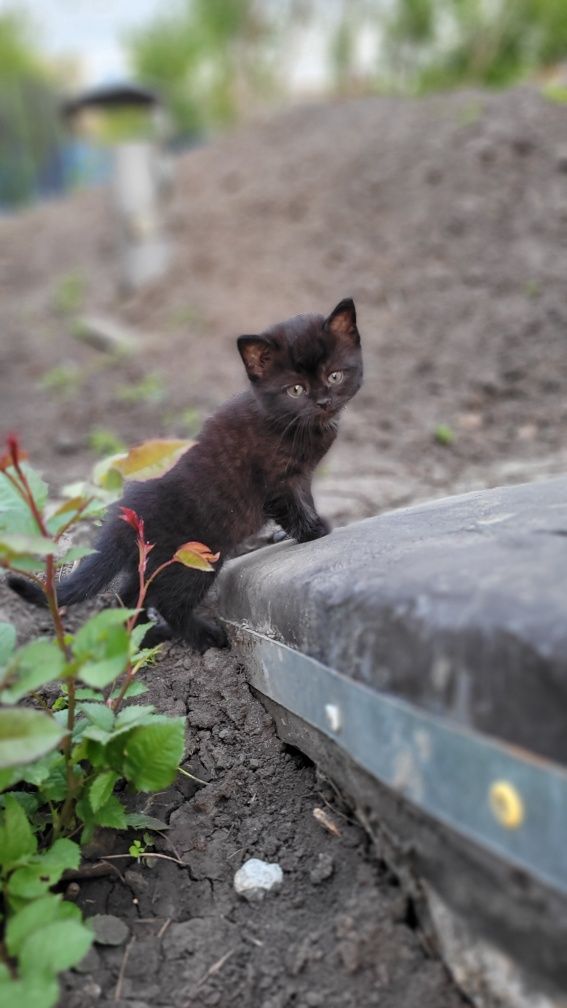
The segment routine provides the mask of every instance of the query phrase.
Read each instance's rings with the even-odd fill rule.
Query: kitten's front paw
[[[331,527],[329,523],[323,518],[319,517],[317,523],[312,526],[304,532],[298,540],[298,542],[309,542],[323,537],[330,533]]]
[[[284,529],[278,529],[272,533],[271,539],[272,543],[277,543],[291,539],[289,535]]]

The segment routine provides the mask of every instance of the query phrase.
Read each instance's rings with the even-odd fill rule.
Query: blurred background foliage
[[[175,140],[184,144],[231,125],[260,110],[299,96],[290,85],[301,36],[319,40],[325,64],[318,88],[305,89],[322,96],[381,93],[416,94],[464,85],[505,86],[555,67],[567,58],[567,0],[177,0],[123,38],[133,79],[157,89],[169,107]],[[36,196],[58,191],[81,179],[99,179],[105,172],[103,160],[63,133],[58,113],[58,97],[78,84],[72,66],[51,66],[41,52],[41,36],[21,13],[0,13],[0,207],[10,207]],[[120,118],[115,117],[105,139],[120,140]]]
[[[54,73],[43,59],[39,48],[33,38],[30,24],[25,17],[15,12],[0,14],[0,205],[15,205],[28,199],[31,194],[58,190],[62,172],[58,154],[61,137],[61,129],[57,106],[58,82]]]

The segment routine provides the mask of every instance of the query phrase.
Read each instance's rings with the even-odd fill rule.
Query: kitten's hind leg
[[[214,576],[178,566],[167,569],[156,580],[151,588],[148,601],[155,607],[171,629],[172,636],[183,640],[195,650],[201,653],[211,647],[223,648],[229,646],[227,636],[221,625],[214,620],[195,615],[194,610],[211,586]]]
[[[192,614],[185,621],[180,636],[195,650],[202,653],[211,647],[220,648],[229,648],[228,637],[222,625],[214,620]]]

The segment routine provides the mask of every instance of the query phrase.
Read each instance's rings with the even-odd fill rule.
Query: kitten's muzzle
[[[323,411],[328,411],[331,404],[331,401],[329,397],[321,397],[315,400],[316,406]]]

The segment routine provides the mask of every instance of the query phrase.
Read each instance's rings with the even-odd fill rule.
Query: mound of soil
[[[190,407],[190,425],[242,386],[243,376],[233,337],[302,311],[327,311],[347,293],[356,299],[366,359],[366,383],[344,420],[342,437],[326,468],[322,500],[342,520],[447,491],[524,479],[566,468],[567,377],[565,255],[567,236],[567,179],[565,149],[565,109],[526,89],[497,95],[469,92],[420,100],[374,99],[297,109],[181,157],[168,213],[175,256],[165,279],[128,298],[117,295],[111,210],[104,192],[90,192],[0,222],[0,274],[2,323],[0,429],[19,428],[34,456],[56,480],[83,475],[89,434],[96,425],[130,440],[183,431]],[[124,361],[105,360],[73,339],[75,318],[61,293],[70,274],[86,291],[74,311],[109,312],[138,327],[147,337],[137,358]],[[448,425],[453,435],[451,446],[435,442],[438,425]],[[66,384],[48,372],[69,365],[75,368]],[[149,373],[161,379],[152,391],[135,384]]]
[[[356,299],[365,352],[366,382],[342,422],[341,436],[317,483],[321,509],[339,522],[364,517],[387,507],[453,491],[546,475],[566,468],[567,358],[565,265],[567,201],[564,110],[525,90],[496,95],[469,92],[419,101],[375,99],[293,110],[182,157],[168,213],[175,256],[165,279],[128,298],[117,293],[111,210],[104,192],[89,192],[0,221],[1,430],[18,430],[34,461],[56,485],[85,475],[95,458],[89,440],[97,426],[131,443],[149,436],[183,433],[240,386],[244,377],[233,338],[300,311],[327,311],[346,294]],[[188,715],[190,767],[206,787],[183,780],[147,805],[172,827],[156,850],[175,859],[140,865],[116,859],[116,876],[82,884],[80,899],[88,913],[113,913],[127,921],[130,938],[120,947],[97,946],[81,970],[66,977],[62,1008],[106,1004],[275,1008],[314,1006],[406,1008],[421,1004],[450,1008],[463,1003],[437,962],[422,951],[407,902],[330,785],[296,754],[282,749],[268,717],[248,689],[234,656],[210,652],[202,659],[171,646],[152,673],[150,699],[162,710]],[[75,340],[78,314],[108,313],[139,329],[143,339],[138,356],[107,359]],[[280,862],[285,872],[281,892],[254,906],[242,902],[232,890],[233,873],[250,855]],[[26,610],[0,585],[1,618],[16,616],[21,642],[45,629],[45,617]],[[312,814],[317,805],[329,811],[341,835],[328,834]],[[112,837],[113,853],[125,853],[128,841]]]

